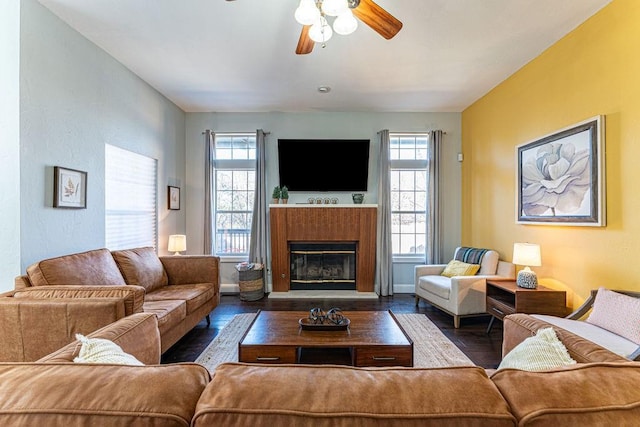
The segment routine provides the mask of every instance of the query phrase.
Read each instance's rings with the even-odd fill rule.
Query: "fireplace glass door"
[[[356,290],[356,243],[290,243],[291,272],[290,270],[290,290]]]

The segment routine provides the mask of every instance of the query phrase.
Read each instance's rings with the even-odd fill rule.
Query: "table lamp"
[[[168,250],[170,252],[174,252],[174,255],[181,255],[180,252],[182,251],[186,251],[186,235],[169,235]]]
[[[517,274],[517,285],[520,287],[534,289],[536,288],[538,283],[536,273],[531,270],[529,266],[541,266],[541,258],[540,247],[538,244],[524,243],[514,243],[513,254],[513,263],[517,265],[522,265],[526,267]]]

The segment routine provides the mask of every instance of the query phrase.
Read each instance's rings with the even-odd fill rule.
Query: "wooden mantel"
[[[356,242],[356,291],[361,292],[374,292],[376,246],[376,229],[377,205],[368,204],[356,205],[277,205],[270,205],[270,224],[272,279],[274,292],[289,292],[290,277],[289,242],[311,243],[330,242]]]

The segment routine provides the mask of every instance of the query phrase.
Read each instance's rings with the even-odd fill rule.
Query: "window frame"
[[[428,153],[426,153],[424,159],[391,159],[393,147],[390,143],[389,150],[389,188],[390,196],[392,195],[393,175],[394,171],[400,171],[404,170],[411,171],[417,171],[421,170],[428,174]],[[413,253],[398,253],[394,252],[394,236],[399,233],[393,233],[393,222],[391,225],[391,241],[393,262],[398,263],[413,263],[423,261],[426,255],[426,246],[424,252],[412,254]],[[407,137],[416,138],[421,137],[426,139],[430,138],[429,132],[390,132],[390,141],[396,138]],[[424,213],[426,222],[426,204],[425,211],[414,210],[409,211],[403,210],[394,210],[393,201],[390,207],[391,218],[392,222],[395,214],[415,214]],[[424,195],[425,205],[428,198],[428,190],[425,185]],[[426,245],[426,224],[425,224],[424,240]],[[417,192],[414,187],[411,191]],[[414,231],[414,235],[419,234]]]
[[[255,178],[252,183],[248,180],[248,187],[246,191],[254,196],[253,199],[247,197],[247,210],[218,210],[218,200],[219,182],[218,172],[225,171],[253,171],[255,177],[257,165],[257,159],[255,159],[257,138],[255,132],[222,132],[214,134],[214,150],[212,163],[213,173],[212,187],[213,191],[212,198],[212,205],[213,243],[213,254],[227,261],[243,261],[247,259],[251,232],[251,221],[253,213],[253,205],[255,197]],[[231,253],[227,252],[219,252],[220,236],[218,225],[218,215],[220,211],[230,215],[240,212],[248,216],[248,232],[246,236],[246,252]],[[230,138],[239,137],[253,139],[253,149],[247,148],[248,152],[253,151],[254,158],[244,158],[232,159],[228,158],[218,159],[218,142],[219,138]],[[232,198],[235,190],[231,189]]]

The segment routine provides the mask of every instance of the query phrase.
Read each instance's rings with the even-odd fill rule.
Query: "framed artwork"
[[[577,226],[605,226],[606,205],[605,207],[604,116],[597,116],[531,142],[517,146],[517,191],[516,222],[522,224],[537,224]]]
[[[66,168],[58,166],[54,166],[54,193],[53,208],[65,208],[86,209],[87,185],[87,172]]]
[[[168,186],[168,209],[171,210],[180,210],[180,188],[178,187],[172,186]]]

